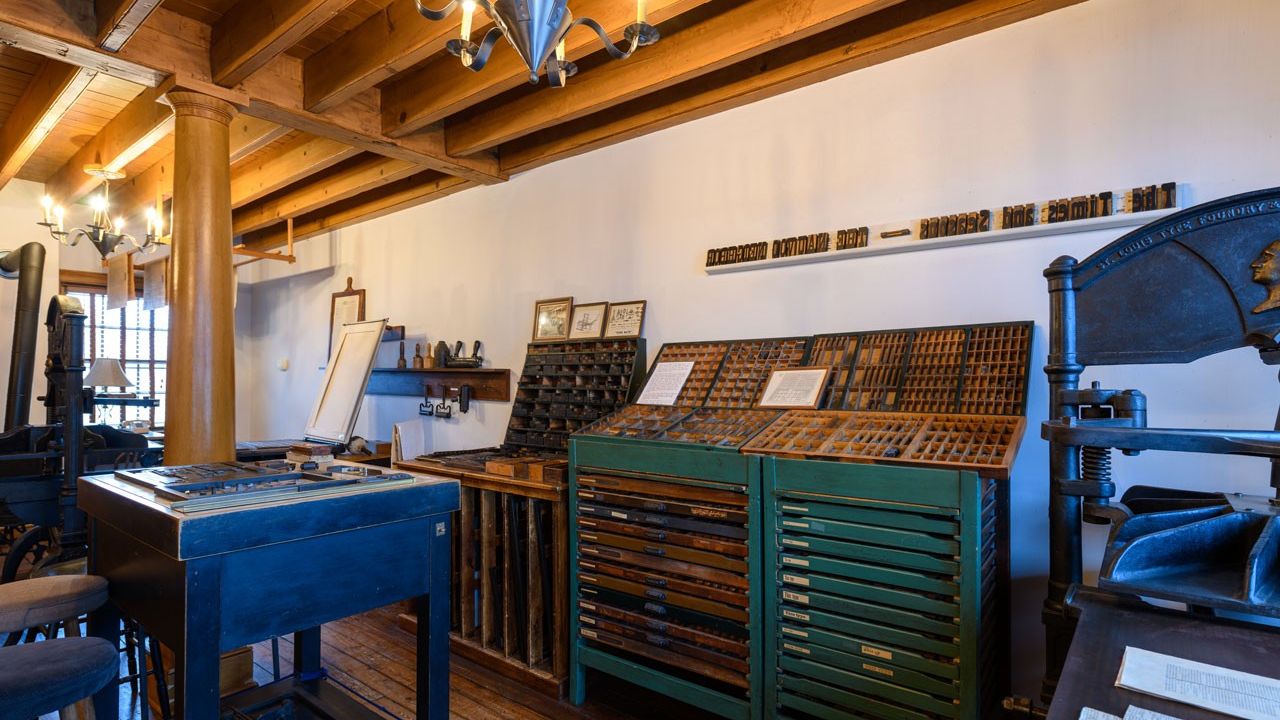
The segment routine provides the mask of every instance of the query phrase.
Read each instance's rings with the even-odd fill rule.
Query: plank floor
[[[453,720],[643,720],[661,716],[665,720],[689,720],[707,717],[707,713],[602,674],[588,676],[588,701],[581,707],[559,702],[456,656],[451,660],[450,713]],[[400,720],[413,720],[415,697],[413,674],[415,659],[414,636],[397,627],[398,605],[326,624],[322,631],[322,660],[331,677],[359,694],[367,704]],[[255,679],[261,685],[272,681],[270,642],[254,645]],[[122,720],[140,720],[139,700],[127,686],[121,686]],[[280,638],[281,675],[291,674],[292,639]]]

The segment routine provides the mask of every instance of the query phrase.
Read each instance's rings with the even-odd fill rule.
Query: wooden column
[[[175,139],[171,269],[172,275],[168,364],[165,459],[168,465],[235,460],[235,408],[233,286],[229,149],[229,124],[237,109],[226,101],[199,93],[177,90],[164,95],[175,112]]]

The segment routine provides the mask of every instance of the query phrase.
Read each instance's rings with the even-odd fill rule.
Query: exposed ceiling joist
[[[784,47],[748,62],[735,65],[674,88],[581,120],[528,136],[503,147],[503,169],[511,173],[522,172],[558,160],[737,107],[833,77],[892,60],[1084,1],[1078,0],[913,0],[855,23],[825,32],[802,44]]]
[[[102,180],[85,174],[84,167],[90,164],[99,164],[110,170],[121,170],[173,130],[173,109],[159,101],[158,91],[148,88],[132,101],[94,137],[79,150],[46,184],[46,192],[65,203],[74,202],[93,190]]]
[[[457,58],[447,55],[436,58],[419,69],[404,74],[382,88],[382,130],[389,135],[398,137],[419,130],[452,114],[528,82],[529,71],[515,52],[497,52],[479,74],[463,67]],[[614,40],[620,40],[624,29],[635,21],[634,6],[614,0],[588,0],[573,7],[577,15],[596,19]],[[709,0],[650,0],[647,13],[650,23],[660,23],[703,4]],[[600,48],[599,40],[593,32],[579,28],[566,37],[566,57],[576,60]],[[419,23],[425,21],[417,15]]]
[[[372,155],[368,155],[326,174],[323,178],[310,180],[262,202],[241,209],[233,213],[233,235],[238,236],[268,227],[292,217],[302,216],[343,200],[395,182],[422,172],[422,167],[406,161]]]
[[[448,151],[461,155],[476,153],[542,129],[588,115],[699,76],[852,21],[902,0],[750,0],[663,39],[653,52],[637,55],[625,62],[609,63],[576,76],[566,87],[555,92],[533,93],[448,126]]]
[[[238,208],[322,171],[360,153],[359,149],[325,138],[304,136],[263,158],[241,164],[233,170],[231,178],[231,202],[233,208]]]
[[[250,155],[289,133],[291,129],[265,120],[245,115],[237,115],[232,121],[229,132],[231,152],[231,162],[233,166]]]
[[[112,52],[118,51],[133,35],[156,7],[160,6],[161,0],[94,0],[95,15],[98,27],[97,39],[99,47]]]
[[[8,118],[0,128],[0,189],[17,174],[53,128],[89,85],[96,73],[91,70],[46,59],[33,77]]]
[[[443,175],[435,171],[426,171],[380,188],[340,201],[315,212],[294,219],[294,240],[299,241],[361,222],[377,218],[433,200],[439,199],[476,185],[476,183],[454,176]],[[249,249],[266,251],[286,245],[286,224],[278,223],[270,228],[245,235],[242,239]]]
[[[220,85],[228,86],[235,85],[306,37],[353,1],[351,0],[239,0],[214,26],[212,39],[211,58],[213,80]]]
[[[308,57],[304,64],[305,106],[313,112],[323,111],[374,86],[444,50],[446,41],[459,35],[459,13],[446,21],[430,22],[418,13],[413,1],[392,3],[334,42]],[[478,12],[474,19],[475,36],[485,32],[490,22],[483,12]]]

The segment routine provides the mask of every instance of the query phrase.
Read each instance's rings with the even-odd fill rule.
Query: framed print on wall
[[[641,300],[609,304],[603,337],[611,339],[621,339],[638,338],[641,334],[647,301]]]
[[[551,342],[568,340],[569,334],[573,300],[571,296],[557,299],[540,300],[535,303],[535,310],[533,334],[532,342]]]
[[[572,320],[570,326],[569,339],[601,339],[604,330],[609,303],[605,302],[580,305],[574,305],[572,311]]]

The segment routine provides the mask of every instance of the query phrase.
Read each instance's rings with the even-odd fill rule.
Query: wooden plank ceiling
[[[611,61],[590,31],[576,28],[567,39],[567,54],[582,70],[562,90],[530,85],[519,57],[502,41],[484,71],[471,73],[443,49],[458,32],[459,13],[444,22],[429,22],[417,14],[412,0],[2,0],[0,15],[0,186],[12,176],[42,182],[62,203],[80,200],[96,188],[81,169],[91,162],[126,171],[128,178],[112,186],[112,205],[131,217],[172,194],[172,117],[158,99],[171,83],[219,95],[242,108],[232,127],[234,231],[249,246],[264,250],[283,243],[288,218],[298,240],[483,184],[503,182],[509,175],[1039,15],[1084,0],[648,0],[649,19],[662,30],[662,40],[626,61]],[[632,0],[569,0],[574,15],[595,17],[617,42],[635,14]],[[492,22],[479,13],[472,35],[477,39]]]

